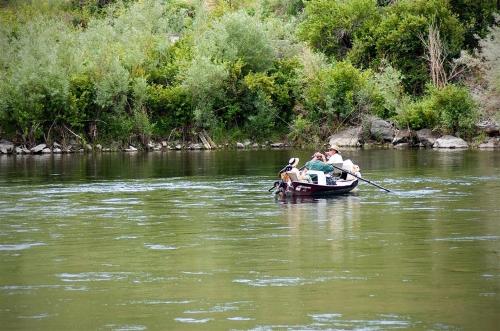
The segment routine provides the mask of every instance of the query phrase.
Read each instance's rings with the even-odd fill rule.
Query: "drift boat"
[[[311,170],[307,171],[310,180],[299,179],[296,172],[291,171],[291,167],[287,165],[280,173],[281,180],[275,182],[272,189],[275,189],[275,195],[279,197],[299,196],[314,197],[331,196],[344,194],[353,190],[358,184],[358,177],[350,176],[349,175],[342,179],[343,176],[330,176],[321,171],[315,171]],[[336,174],[341,175],[342,172]]]

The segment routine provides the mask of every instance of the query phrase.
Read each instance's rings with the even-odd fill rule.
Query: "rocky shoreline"
[[[359,148],[373,146],[401,149],[410,148],[459,149],[477,148],[482,149],[500,149],[500,135],[499,124],[492,122],[481,123],[477,126],[482,138],[473,143],[468,142],[459,137],[448,135],[442,135],[429,129],[424,129],[416,131],[398,129],[391,123],[381,119],[374,118],[364,124],[357,127],[352,127],[339,132],[329,137],[328,144],[342,147]],[[57,154],[103,152],[116,152],[121,151],[130,153],[140,151],[195,150],[230,149],[278,149],[295,147],[285,142],[268,142],[261,144],[249,140],[230,144],[216,145],[204,131],[198,134],[199,142],[182,142],[178,141],[172,142],[163,141],[159,142],[150,142],[144,146],[138,146],[128,145],[124,147],[116,143],[104,148],[101,144],[92,145],[87,143],[82,144],[72,139],[68,144],[62,144],[55,142],[50,145],[43,143],[34,146],[18,145],[4,139],[0,139],[0,154],[28,155],[35,154]]]
[[[429,129],[422,129],[417,131],[397,129],[392,123],[378,118],[372,118],[363,125],[347,129],[332,135],[329,139],[329,144],[344,147],[360,147],[372,145],[383,145],[401,149],[406,148],[424,148],[447,149],[465,149],[469,148],[488,149],[493,149],[500,148],[500,129],[498,124],[494,122],[484,122],[476,125],[482,139],[472,143],[466,141],[462,138],[450,135],[444,135]]]

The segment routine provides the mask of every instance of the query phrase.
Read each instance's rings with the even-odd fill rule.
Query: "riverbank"
[[[205,131],[192,135],[191,139],[183,141],[179,140],[171,141],[164,139],[152,140],[144,145],[139,143],[127,144],[112,142],[107,145],[82,142],[74,139],[64,142],[40,143],[31,145],[23,144],[18,144],[6,139],[0,139],[0,154],[48,154],[106,152],[120,152],[183,150],[241,149],[276,149],[304,147],[319,148],[329,145],[335,145],[348,148],[393,148],[397,149],[416,148],[459,149],[500,149],[500,134],[499,125],[495,122],[478,123],[477,128],[477,136],[469,141],[456,136],[440,133],[430,129],[412,130],[400,130],[392,123],[375,117],[356,127],[350,127],[340,131],[326,139],[324,143],[316,144],[297,145],[284,139],[279,141],[268,141],[261,143],[249,139],[238,141],[215,143]]]

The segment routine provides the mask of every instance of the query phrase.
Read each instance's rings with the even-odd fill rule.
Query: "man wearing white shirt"
[[[331,145],[333,146],[330,146],[329,150],[324,153],[327,155],[328,159],[327,163],[330,164],[336,164],[343,163],[343,159],[341,155],[340,154],[339,147],[335,145]]]

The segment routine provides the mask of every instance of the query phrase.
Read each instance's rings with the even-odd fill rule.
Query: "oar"
[[[349,171],[336,166],[332,164],[333,167],[337,169],[347,173],[361,180],[377,187],[387,192],[388,192],[392,193],[393,192],[375,183],[371,182],[371,181],[358,176],[353,173]]]

